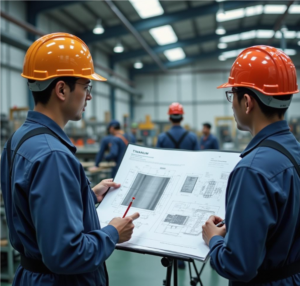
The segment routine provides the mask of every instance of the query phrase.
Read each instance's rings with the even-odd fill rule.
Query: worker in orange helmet
[[[170,122],[172,123],[172,128],[167,132],[163,133],[159,135],[156,147],[163,148],[185,149],[186,150],[200,150],[199,144],[197,138],[195,134],[186,130],[181,126],[181,122],[183,118],[184,111],[182,105],[178,103],[172,103],[169,107],[168,113]]]
[[[212,215],[203,227],[203,238],[210,248],[211,265],[219,274],[229,280],[229,285],[235,286],[246,285],[274,286],[285,285],[300,285],[300,154],[300,145],[290,131],[287,123],[284,119],[284,115],[292,100],[293,94],[298,93],[296,69],[290,58],[282,51],[270,46],[253,46],[242,51],[234,62],[227,82],[217,88],[230,88],[226,93],[226,97],[231,104],[238,129],[250,132],[253,137],[249,144],[241,154],[241,159],[230,175],[226,193],[226,207],[225,224],[219,228],[215,226],[224,219]]]
[[[110,179],[102,181],[92,189],[81,164],[75,156],[76,148],[63,130],[68,121],[76,121],[80,120],[87,104],[91,99],[92,81],[105,81],[106,79],[95,73],[91,54],[87,45],[78,37],[65,33],[53,33],[42,37],[34,42],[29,48],[25,56],[22,76],[28,80],[28,87],[32,92],[35,103],[34,111],[29,111],[25,123],[17,130],[6,144],[1,157],[1,185],[12,246],[21,254],[21,264],[16,272],[13,285],[40,285],[45,286],[62,285],[66,286],[81,285],[108,285],[108,280],[105,261],[113,252],[117,243],[130,240],[134,226],[132,221],[139,217],[138,212],[125,218],[115,218],[105,227],[101,229],[95,207],[102,199],[109,187],[120,187]]]

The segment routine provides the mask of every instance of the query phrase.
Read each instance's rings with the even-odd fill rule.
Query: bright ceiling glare
[[[135,9],[141,18],[143,18],[143,19],[156,16],[161,15],[165,12],[164,11],[159,1],[157,0],[129,0],[129,1]]]
[[[222,35],[226,34],[226,32],[225,28],[221,25],[219,24],[215,32],[217,35]]]
[[[165,55],[169,61],[175,61],[180,60],[186,57],[186,56],[182,48],[173,48],[175,49],[171,49],[164,52]]]
[[[267,14],[283,14],[286,10],[287,6],[285,5],[265,5],[264,8],[264,13]]]
[[[223,55],[221,55],[218,57],[219,61],[225,61],[226,59],[227,58]]]
[[[98,19],[95,27],[93,30],[93,33],[96,34],[103,34],[104,32],[104,28],[103,28],[101,19]]]
[[[297,44],[300,46],[300,42],[299,40]]]
[[[284,23],[281,27],[281,31],[284,32],[288,31],[288,29],[286,25]]]
[[[298,4],[294,4],[290,6],[288,13],[291,14],[300,14],[300,5]]]
[[[124,50],[124,48],[121,42],[118,42],[114,48],[114,52],[117,53],[122,53]]]
[[[293,39],[297,37],[297,32],[295,31],[282,31],[284,36],[284,38],[289,39]],[[275,35],[275,37],[279,39],[282,38],[282,33],[279,31],[277,31]]]
[[[239,9],[231,10],[224,12],[226,13],[221,13],[217,12],[217,16],[216,17],[218,22],[222,22],[236,19],[243,18],[245,16],[245,12],[243,8]]]
[[[152,36],[159,45],[164,45],[176,42],[178,41],[178,39],[173,29],[170,25],[167,25],[163,26],[151,29],[149,31]]]
[[[226,49],[228,45],[225,43],[218,43],[218,48],[221,49]]]
[[[293,56],[297,54],[297,51],[293,49],[284,49],[284,53],[289,56]]]
[[[137,69],[142,69],[143,67],[143,63],[140,61],[136,61],[134,64],[134,68]]]

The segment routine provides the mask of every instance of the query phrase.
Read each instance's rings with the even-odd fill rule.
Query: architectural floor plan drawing
[[[135,199],[127,215],[137,212],[141,215],[134,223],[136,227],[130,241],[122,244],[123,248],[130,250],[149,250],[167,254],[170,252],[200,260],[205,259],[209,251],[202,238],[202,226],[211,215],[216,215],[225,218],[225,194],[227,183],[230,173],[240,159],[238,153],[214,151],[207,152],[160,149],[143,147],[129,144],[120,167],[114,181],[121,184],[120,189],[110,189],[103,201],[97,209],[100,222],[102,227],[106,226],[114,217],[122,217],[133,196]]]
[[[207,220],[210,216],[215,214],[219,211],[217,207],[210,207],[202,205],[195,203],[189,203],[173,202],[170,207],[166,215],[159,224],[155,231],[166,235],[179,236],[183,239],[190,235],[196,236],[200,236],[202,232],[202,226]]]

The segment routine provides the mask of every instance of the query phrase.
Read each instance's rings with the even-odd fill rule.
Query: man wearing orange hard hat
[[[231,102],[234,115],[239,130],[248,131],[252,134],[253,138],[241,155],[241,160],[232,172],[229,178],[226,194],[226,211],[225,220],[220,228],[215,226],[224,219],[216,216],[211,216],[203,227],[203,238],[210,248],[211,266],[222,276],[229,279],[229,285],[257,285],[280,286],[300,285],[300,145],[291,132],[287,123],[284,119],[284,114],[291,103],[293,94],[298,93],[296,69],[290,58],[282,51],[270,46],[255,46],[246,49],[239,55],[232,66],[228,82],[217,88],[231,88],[226,93],[227,100]]]
[[[69,120],[76,121],[80,120],[87,104],[91,99],[92,81],[105,81],[106,79],[95,73],[91,54],[86,44],[78,37],[65,33],[53,33],[42,37],[34,42],[29,48],[25,56],[22,76],[28,80],[28,87],[32,92],[35,103],[34,111],[29,111],[25,123],[14,133],[5,146],[1,159],[1,185],[12,246],[21,254],[21,264],[16,272],[13,285],[41,285],[45,286],[56,285],[108,285],[108,280],[105,261],[112,253],[117,243],[130,240],[134,226],[132,221],[140,215],[136,213],[123,219],[115,218],[105,227],[101,229],[95,207],[102,199],[109,187],[120,187],[110,179],[104,180],[92,189],[81,165],[75,156],[76,148],[62,130]]]

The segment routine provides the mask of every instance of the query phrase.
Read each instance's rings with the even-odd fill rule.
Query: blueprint
[[[121,244],[122,248],[141,250],[145,249],[162,253],[172,252],[184,257],[189,257],[203,261],[209,253],[209,248],[205,244],[202,238],[202,226],[211,215],[216,215],[225,218],[225,196],[227,183],[230,173],[241,158],[238,153],[215,151],[188,151],[150,148],[129,144],[115,179],[116,182],[121,184],[120,188],[110,190],[97,210],[99,219],[102,227],[106,226],[114,217],[122,217],[133,197],[135,199],[127,215],[139,212],[141,217],[134,221],[135,227],[131,241]]]

